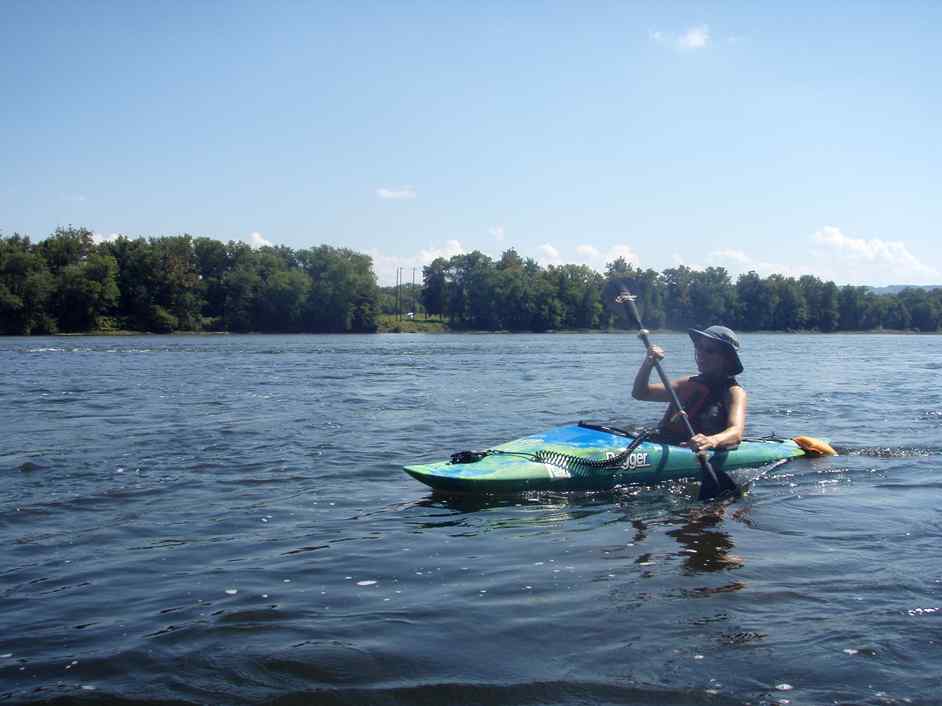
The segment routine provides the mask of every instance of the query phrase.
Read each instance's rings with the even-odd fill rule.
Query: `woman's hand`
[[[657,361],[664,359],[665,353],[661,347],[656,345],[651,345],[645,359],[645,363],[652,365]]]
[[[716,443],[714,437],[698,433],[692,437],[685,445],[692,449],[696,453],[707,450],[716,448]]]

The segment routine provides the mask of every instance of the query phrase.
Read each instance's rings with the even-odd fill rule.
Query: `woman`
[[[748,395],[733,377],[744,370],[738,355],[740,344],[735,333],[727,327],[714,325],[702,331],[691,328],[689,334],[694,343],[696,362],[700,374],[675,381],[671,384],[687,414],[696,435],[690,438],[682,417],[678,415],[672,402],[661,422],[659,439],[667,443],[684,444],[696,451],[736,446],[743,439]],[[664,350],[652,345],[634,380],[632,395],[637,400],[671,402],[670,392],[661,384],[650,382],[650,374],[655,362],[665,358]]]

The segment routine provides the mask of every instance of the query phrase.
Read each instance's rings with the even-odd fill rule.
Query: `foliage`
[[[495,262],[478,252],[437,259],[424,268],[421,299],[429,314],[446,317],[452,328],[521,331],[543,331],[563,329],[606,329],[628,325],[602,307],[601,292],[608,279],[618,278],[635,294],[645,323],[652,328],[702,328],[718,322],[740,330],[822,331],[891,329],[937,331],[942,327],[942,290],[907,289],[896,295],[877,295],[865,287],[842,287],[809,275],[797,279],[776,274],[764,278],[753,271],[739,276],[734,284],[724,268],[712,267],[699,271],[682,265],[659,272],[635,268],[620,257],[607,265],[604,276],[583,266],[569,265],[542,268],[530,259],[525,261],[511,248]]]
[[[96,245],[90,230],[72,227],[60,229],[38,245],[19,235],[0,237],[0,333],[21,334],[122,329],[158,332],[214,330],[277,332],[367,332],[376,330],[380,299],[370,257],[350,250],[322,246],[296,252],[286,247],[253,248],[243,243],[218,241],[186,235],[145,239],[122,237]]]
[[[46,309],[55,289],[55,281],[43,256],[34,249],[28,238],[13,235],[9,238],[0,238],[0,333],[11,334],[52,333],[56,330],[55,322]]]
[[[399,287],[378,287],[369,255],[324,245],[296,251],[283,246],[254,249],[246,244],[185,235],[134,240],[124,236],[97,245],[87,228],[60,228],[38,245],[21,235],[0,236],[0,334],[27,334],[121,329],[159,332],[219,330],[237,332],[329,332],[430,331],[444,328],[517,331],[602,330],[629,324],[606,309],[600,296],[608,279],[619,278],[634,292],[645,323],[652,328],[702,328],[718,322],[741,330],[815,330],[824,332],[885,329],[936,332],[942,328],[942,289],[908,288],[894,294],[877,294],[865,287],[843,286],[808,275],[797,278],[748,272],[733,282],[724,267],[699,270],[682,265],[659,272],[637,268],[620,258],[608,264],[603,275],[583,265],[542,266],[509,248],[496,260],[478,251],[436,259],[423,268],[421,283],[403,282]]]

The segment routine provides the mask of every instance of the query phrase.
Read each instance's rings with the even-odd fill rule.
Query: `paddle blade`
[[[602,291],[602,300],[607,309],[619,319],[626,321],[629,325],[633,326],[637,324],[631,312],[628,300],[632,295],[624,282],[616,278],[617,279],[609,279]]]
[[[736,499],[742,496],[742,491],[728,474],[719,470],[715,470],[716,482],[713,478],[705,469],[702,474],[699,495],[699,500],[704,501],[711,501],[729,499]]]
[[[809,455],[824,456],[838,456],[837,452],[826,441],[812,437],[806,436],[793,437],[793,441]]]
[[[728,499],[737,499],[742,495],[741,490],[727,473],[721,469],[715,468],[708,460],[705,452],[699,452],[697,456],[701,469],[701,482],[699,496],[700,501],[710,501]]]

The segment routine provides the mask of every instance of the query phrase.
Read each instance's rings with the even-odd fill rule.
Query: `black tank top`
[[[695,433],[710,435],[724,431],[729,425],[729,407],[728,403],[729,391],[732,387],[740,386],[734,377],[715,378],[698,375],[689,378],[695,385],[685,399],[681,399]],[[687,441],[689,436],[682,419],[676,416],[676,407],[671,403],[659,426],[660,432],[658,439],[667,443],[677,444]]]

